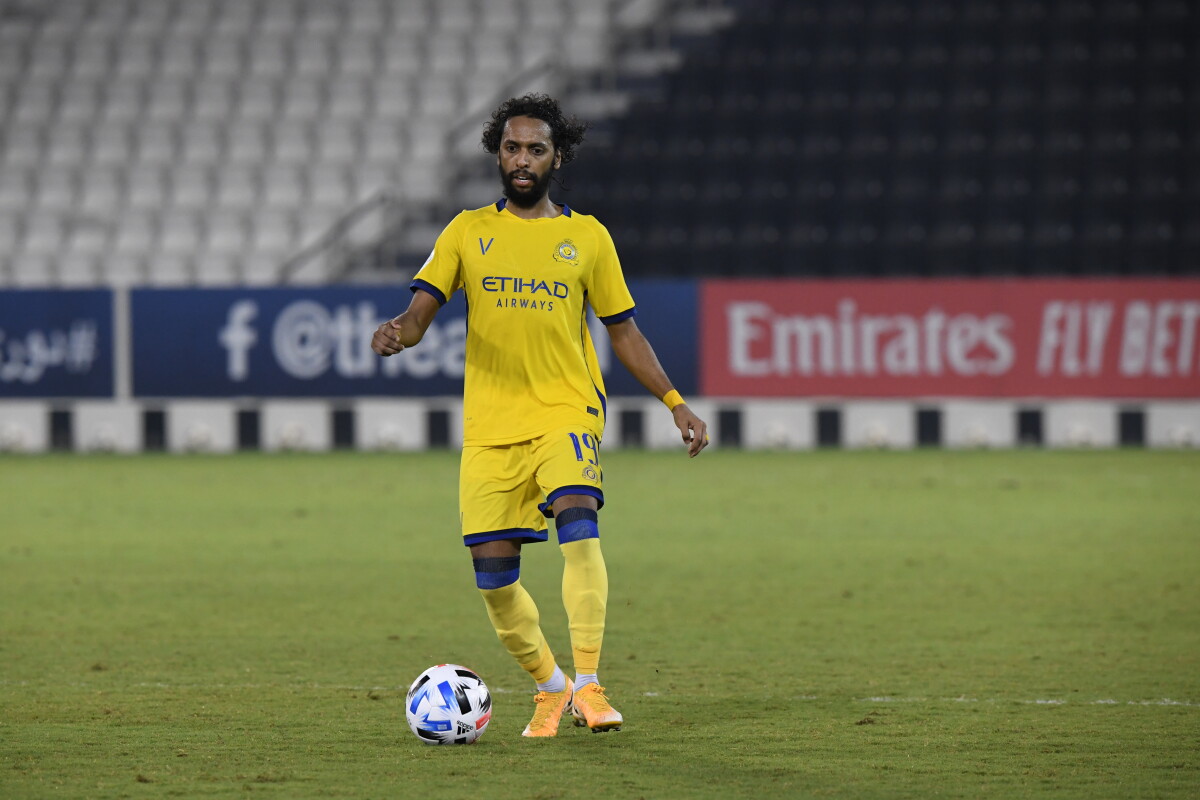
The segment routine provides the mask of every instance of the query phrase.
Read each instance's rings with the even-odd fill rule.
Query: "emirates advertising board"
[[[1011,280],[777,281],[710,280],[701,283],[701,393],[711,396],[780,397],[904,397],[1151,398],[1196,399],[1200,392],[1200,280]]]

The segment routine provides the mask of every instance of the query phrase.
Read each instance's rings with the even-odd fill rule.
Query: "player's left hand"
[[[688,445],[688,457],[696,457],[709,443],[706,423],[692,412],[685,403],[675,406],[672,411],[675,423],[682,435],[683,442]]]

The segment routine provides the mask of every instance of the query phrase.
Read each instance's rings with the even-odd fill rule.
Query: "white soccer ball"
[[[466,744],[475,742],[484,732],[492,716],[492,704],[489,689],[476,673],[460,665],[442,664],[430,668],[421,673],[410,687],[406,700],[406,714],[409,727],[425,744]]]

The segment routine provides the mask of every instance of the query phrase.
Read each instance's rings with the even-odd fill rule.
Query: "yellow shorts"
[[[494,540],[509,539],[525,542],[542,542],[548,539],[546,518],[551,516],[550,505],[559,497],[575,494],[594,496],[603,506],[602,477],[599,454],[599,438],[595,432],[579,426],[559,428],[533,440],[508,445],[463,447],[460,469],[460,514],[464,544],[468,546]]]

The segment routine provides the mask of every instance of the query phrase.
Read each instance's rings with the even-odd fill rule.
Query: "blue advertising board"
[[[114,394],[113,302],[111,290],[0,290],[0,398],[110,397]]]
[[[405,286],[339,286],[335,287],[245,289],[139,289],[131,292],[133,394],[140,397],[240,397],[454,396],[462,393],[466,332],[466,305],[460,292],[442,308],[419,346],[387,359],[378,357],[369,346],[375,327],[406,308],[411,294]],[[693,282],[630,282],[639,310],[637,322],[650,339],[681,392],[693,392],[697,384],[696,331],[696,288]],[[613,359],[605,337],[595,335],[610,395],[643,395],[646,391]],[[594,321],[594,333],[604,327]]]

